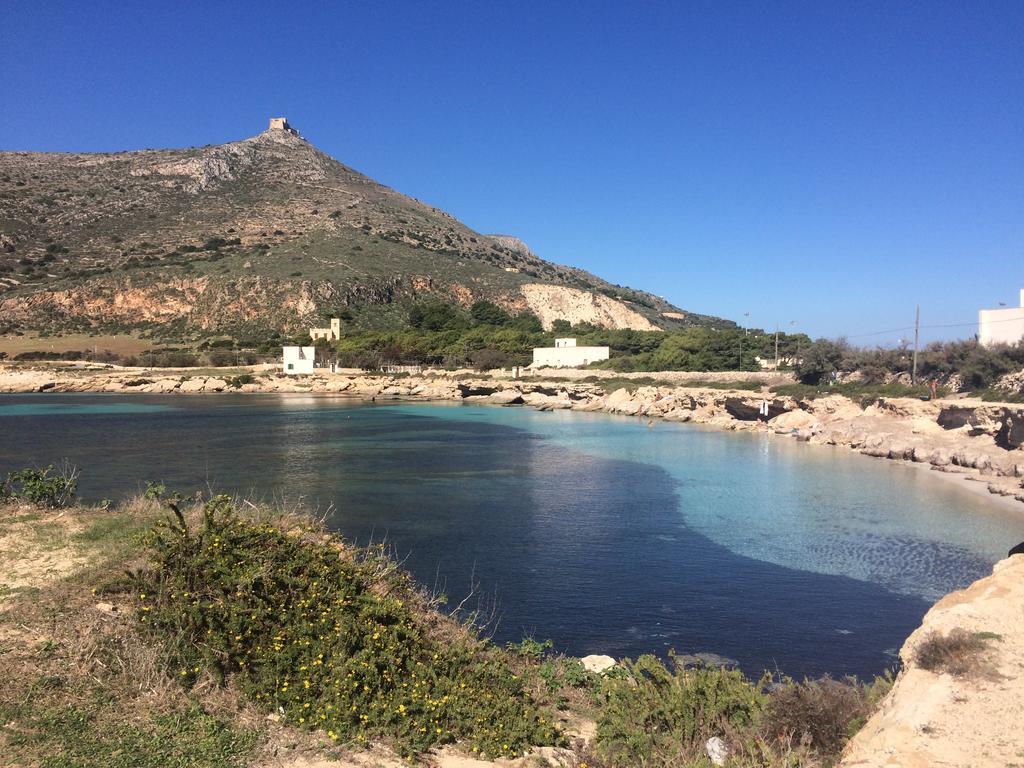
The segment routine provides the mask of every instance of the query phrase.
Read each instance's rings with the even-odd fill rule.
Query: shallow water
[[[772,438],[603,415],[444,404],[369,404],[327,397],[249,395],[205,397],[0,395],[0,471],[68,459],[82,468],[81,492],[88,498],[121,497],[153,479],[185,492],[201,489],[304,500],[327,511],[332,527],[360,542],[387,537],[420,581],[443,589],[455,604],[474,585],[500,618],[494,637],[501,642],[534,633],[570,653],[712,652],[736,659],[753,675],[765,668],[793,674],[876,674],[893,662],[896,650],[937,596],[980,577],[1024,534],[1024,514],[1009,512],[919,471],[841,451]]]

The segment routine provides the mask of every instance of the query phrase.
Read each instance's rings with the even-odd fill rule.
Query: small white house
[[[989,346],[1000,344],[1016,344],[1024,340],[1024,288],[1020,292],[1020,307],[983,310],[979,310],[979,341],[982,346]]]
[[[283,373],[294,375],[301,374],[310,374],[314,372],[315,352],[315,347],[311,346],[283,346]]]
[[[584,367],[593,362],[608,359],[610,354],[610,348],[606,346],[576,346],[576,338],[562,338],[555,340],[555,346],[550,348],[533,348],[533,367]]]

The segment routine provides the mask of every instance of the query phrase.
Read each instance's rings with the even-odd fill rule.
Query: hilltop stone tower
[[[298,132],[293,128],[289,124],[286,117],[272,117],[269,121],[269,130],[278,130],[293,134],[298,136]]]

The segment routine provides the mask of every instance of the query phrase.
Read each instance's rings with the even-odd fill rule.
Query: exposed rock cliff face
[[[996,564],[992,575],[940,600],[925,616],[920,628],[909,637],[899,654],[905,668],[875,714],[849,744],[841,768],[1001,768],[1024,765],[1024,573],[1024,555],[1015,555]],[[959,677],[949,673],[922,669],[918,661],[918,651],[931,635],[948,636],[954,629],[987,638],[973,672]]]
[[[555,319],[562,319],[573,323],[588,322],[594,325],[617,329],[660,330],[657,326],[637,311],[620,302],[603,295],[567,287],[538,284],[524,284],[521,289],[530,310],[537,314],[546,330],[550,330]]]

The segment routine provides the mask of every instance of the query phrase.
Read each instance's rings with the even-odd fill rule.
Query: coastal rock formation
[[[699,423],[726,430],[755,431],[793,438],[804,442],[842,447],[873,457],[919,464],[981,482],[992,493],[1024,501],[1024,408],[963,400],[926,402],[909,398],[883,398],[865,408],[841,395],[799,400],[747,390],[674,385],[605,388],[595,381],[547,381],[541,377],[522,379],[477,374],[467,371],[438,371],[406,378],[357,373],[287,376],[275,370],[256,369],[243,381],[228,375],[199,375],[190,370],[45,367],[0,364],[0,392],[125,392],[193,394],[223,392],[250,392],[343,394],[363,398],[410,398],[463,401],[505,406],[525,405],[545,411],[566,409],[611,413],[647,419]],[[758,412],[764,402],[769,402],[768,421],[758,420]]]
[[[926,614],[920,627],[906,641],[899,655],[905,667],[876,712],[848,746],[840,768],[929,768],[936,766],[963,768],[1000,768],[1021,764],[1024,741],[1018,724],[1024,723],[1024,595],[1024,555],[1018,554],[997,563],[992,574],[963,590],[946,595]],[[978,638],[983,646],[970,667],[958,675],[942,669],[923,669],[919,655],[923,645],[936,637],[949,637],[954,631]]]

